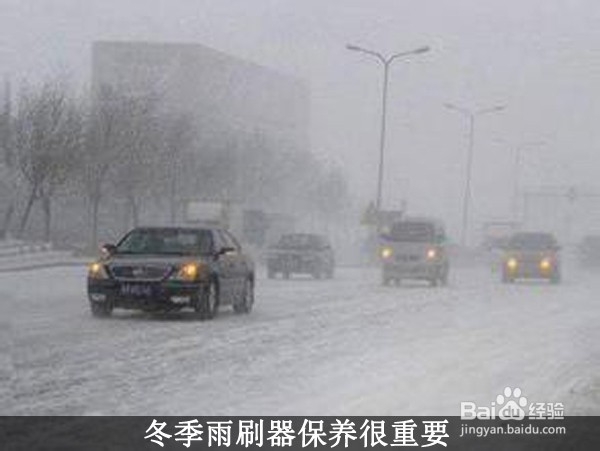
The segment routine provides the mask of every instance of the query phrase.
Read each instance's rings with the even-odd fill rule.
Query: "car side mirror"
[[[103,254],[107,256],[114,255],[112,254],[116,253],[117,248],[116,245],[112,244],[103,244],[100,249]]]
[[[217,257],[228,254],[233,253],[236,251],[235,248],[231,247],[223,247],[219,249],[216,255],[217,255]]]

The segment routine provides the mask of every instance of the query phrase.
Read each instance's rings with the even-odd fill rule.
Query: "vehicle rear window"
[[[532,250],[539,249],[550,249],[556,246],[556,241],[552,235],[547,234],[527,233],[514,235],[509,242],[509,248],[514,249]]]
[[[183,255],[209,254],[212,249],[212,236],[210,231],[206,230],[161,229],[140,229],[129,232],[117,246],[117,253],[130,254]]]
[[[321,242],[317,236],[311,235],[283,235],[278,242],[277,247],[286,249],[307,248],[316,249],[321,246]]]
[[[420,242],[428,242],[433,240],[435,235],[434,227],[431,223],[419,222],[402,222],[393,224],[388,235],[389,239],[393,241]]]

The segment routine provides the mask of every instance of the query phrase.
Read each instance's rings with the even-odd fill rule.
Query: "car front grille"
[[[109,267],[109,271],[114,278],[118,280],[157,281],[161,280],[168,276],[171,271],[171,267],[165,266],[139,265],[115,265]]]
[[[417,262],[420,260],[420,256],[416,255],[404,254],[405,255],[401,254],[396,256],[396,261],[400,263],[408,263]]]

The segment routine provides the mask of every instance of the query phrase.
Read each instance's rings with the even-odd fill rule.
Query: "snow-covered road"
[[[0,414],[71,415],[100,414],[123,415],[459,415],[460,401],[474,401],[487,406],[505,386],[520,387],[531,401],[564,402],[566,414],[600,413],[599,379],[600,354],[600,274],[569,272],[562,286],[531,283],[503,286],[487,267],[455,268],[449,288],[432,288],[416,283],[398,287],[380,287],[377,269],[340,268],[332,282],[308,279],[258,280],[255,310],[249,315],[238,316],[224,309],[214,321],[199,322],[186,313],[157,316],[118,310],[111,320],[98,320],[91,317],[85,296],[85,269],[70,267],[0,274]]]

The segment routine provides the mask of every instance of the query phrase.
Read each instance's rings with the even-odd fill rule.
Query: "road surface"
[[[214,321],[200,322],[187,313],[154,315],[118,310],[108,321],[91,317],[85,296],[85,268],[69,267],[0,274],[0,413],[4,415],[364,415],[460,415],[460,401],[473,401],[488,406],[505,386],[520,387],[530,401],[565,403],[565,414],[600,414],[600,295],[600,273],[578,273],[567,269],[564,283],[559,286],[536,283],[501,285],[496,274],[484,267],[454,268],[450,287],[432,288],[418,283],[383,288],[376,269],[340,268],[332,281],[298,277],[288,281],[258,278],[255,309],[250,315],[236,315],[224,309]]]

